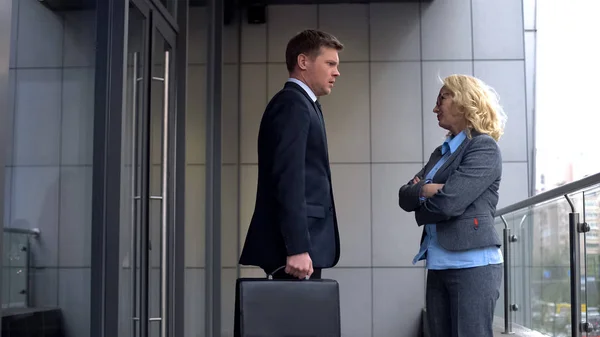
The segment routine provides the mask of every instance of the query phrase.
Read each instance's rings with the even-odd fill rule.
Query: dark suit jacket
[[[445,184],[441,191],[424,201],[420,201],[419,197],[421,188],[424,184],[427,173],[432,169],[442,156],[440,146],[432,154],[428,162],[417,175],[421,181],[413,185],[412,180],[400,188],[399,195],[399,204],[402,209],[408,212],[415,212],[416,223],[420,226],[427,224],[435,224],[439,243],[444,248],[451,251],[467,250],[491,246],[501,246],[501,242],[494,226],[494,217],[498,200],[498,191],[502,173],[502,161],[500,149],[496,141],[487,135],[472,131],[472,139],[467,138],[440,168],[432,179],[433,183]],[[425,234],[423,229],[422,242]]]
[[[319,107],[301,87],[294,83],[288,82],[271,100],[267,106],[261,121],[258,138],[258,182],[255,208],[240,259],[241,265],[254,265],[269,270],[285,265],[287,256],[309,251],[314,268],[328,268],[337,264],[340,255],[337,221],[333,196],[324,121]]]

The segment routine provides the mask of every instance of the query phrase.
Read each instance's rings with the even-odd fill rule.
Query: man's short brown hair
[[[343,44],[334,36],[325,32],[317,30],[304,30],[292,38],[288,43],[286,50],[286,63],[288,71],[292,72],[297,64],[297,59],[300,54],[304,54],[311,57],[317,57],[322,47],[332,48],[340,51],[344,48]]]

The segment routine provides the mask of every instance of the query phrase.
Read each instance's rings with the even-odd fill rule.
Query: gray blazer
[[[408,212],[414,212],[416,221],[419,226],[427,224],[435,224],[439,243],[445,250],[458,251],[494,246],[501,247],[501,242],[494,225],[494,216],[498,200],[498,192],[502,171],[502,161],[500,149],[496,141],[488,135],[472,131],[472,139],[467,138],[438,170],[432,180],[433,183],[446,184],[438,193],[424,201],[420,200],[419,195],[427,174],[442,157],[440,146],[432,153],[428,162],[417,175],[421,181],[414,185],[411,180],[399,189],[399,204],[402,209]],[[425,233],[423,226],[422,243]]]

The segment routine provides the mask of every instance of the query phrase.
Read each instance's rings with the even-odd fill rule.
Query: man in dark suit
[[[240,264],[258,266],[276,279],[295,278],[321,278],[321,268],[330,268],[337,264],[340,254],[339,236],[332,187],[325,126],[320,104],[316,98],[330,93],[338,76],[339,53],[344,47],[333,35],[316,30],[305,30],[291,39],[286,47],[286,63],[290,78],[285,85],[271,100],[266,108],[261,121],[258,139],[258,183],[255,208],[240,259]]]

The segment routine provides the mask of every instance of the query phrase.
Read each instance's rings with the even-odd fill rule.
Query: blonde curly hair
[[[452,99],[467,121],[467,136],[471,137],[471,128],[481,133],[489,135],[497,141],[503,135],[507,117],[502,107],[499,103],[499,96],[494,89],[475,77],[459,74],[455,74],[447,77],[442,80],[443,86],[452,93]]]

